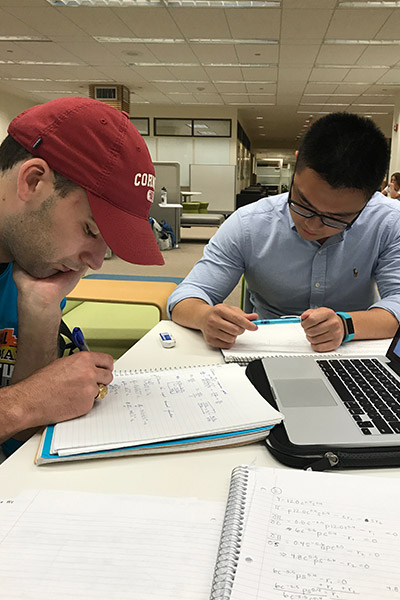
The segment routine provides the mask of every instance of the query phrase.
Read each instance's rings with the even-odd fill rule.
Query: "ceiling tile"
[[[369,88],[369,84],[367,83],[361,84],[351,83],[345,84],[343,83],[338,85],[334,91],[339,94],[344,94],[349,93],[360,94],[362,93]]]
[[[137,73],[136,69],[132,68],[128,66],[114,65],[104,65],[98,68],[99,72],[101,72],[106,78],[110,78],[117,82],[122,83],[126,85],[132,85],[138,83],[147,82],[147,79]]]
[[[71,42],[61,42],[52,44],[51,53],[54,61],[67,61],[84,62],[91,65],[97,65],[101,67],[104,65],[120,65],[120,59],[114,55],[104,46],[93,40],[88,42],[81,42],[77,41]],[[49,56],[48,50],[42,47],[44,45],[36,44],[35,53],[44,60]]]
[[[235,94],[230,95],[226,95],[222,93],[221,92],[221,96],[224,102],[224,103],[228,104],[237,103],[249,103],[249,96],[247,95],[233,95]]]
[[[231,10],[226,9],[226,16],[230,29],[233,38],[254,39],[279,39],[280,29],[281,9],[266,8],[247,8]]]
[[[377,79],[376,78],[376,83],[380,84],[387,83],[400,83],[400,69],[390,69],[390,70],[386,72],[383,76]]]
[[[112,10],[115,16],[138,37],[169,38],[178,38],[183,37],[183,35],[170,13],[171,11],[165,8],[127,7],[122,8],[113,8]]]
[[[275,105],[276,103],[276,97],[274,96],[269,96],[253,94],[249,94],[250,102],[258,104]]]
[[[194,94],[194,96],[199,104],[219,104],[223,105],[225,103],[224,102],[220,95],[216,94]]]
[[[154,44],[148,45],[148,47],[157,59],[164,62],[195,63],[198,62],[196,58],[188,44],[160,44],[156,43]]]
[[[387,9],[371,8],[361,8],[347,9],[339,9],[335,11],[326,33],[326,38],[347,39],[373,39],[384,24],[390,15]]]
[[[232,93],[236,92],[247,93],[247,88],[245,83],[244,82],[242,83],[216,83],[214,84],[216,89],[222,94],[227,93]]]
[[[261,91],[267,93],[271,93],[276,94],[277,86],[275,83],[271,84],[259,82],[255,83],[246,83],[247,92],[248,91],[252,93],[256,93]]]
[[[351,69],[347,74],[343,81],[354,82],[360,81],[367,82],[371,84],[377,81],[387,73],[388,75],[390,71],[387,69]],[[399,72],[400,75],[400,69]]]
[[[365,65],[387,65],[391,66],[397,63],[400,59],[400,46],[390,45],[392,46],[370,46],[366,48],[362,54],[356,64]]]
[[[49,10],[53,11],[53,18],[55,22],[58,18],[69,20],[71,27],[74,23],[76,27],[86,32],[89,36],[131,37],[132,33],[128,26],[125,24],[123,19],[117,16],[113,9],[104,7],[62,7],[58,8],[50,7]],[[54,26],[53,35],[57,30],[57,26],[54,21]]]
[[[279,64],[283,66],[302,64],[313,65],[320,48],[320,44],[315,44],[311,43],[307,46],[296,44],[284,44],[280,45]]]
[[[225,11],[221,8],[170,8],[169,12],[182,34],[188,38],[203,38],[207,39],[214,38],[231,38],[231,33],[226,18]]]
[[[170,83],[160,83],[154,82],[153,86],[163,93],[168,94],[170,92],[175,92],[188,93],[189,89],[188,91],[183,84],[178,82]]]
[[[155,79],[174,79],[174,76],[171,75],[167,67],[159,66],[161,67],[153,66],[132,66],[133,71],[146,80],[151,81]]]
[[[281,106],[285,105],[297,107],[300,101],[301,97],[301,93],[289,94],[291,93],[279,93],[279,89],[278,91],[277,98],[277,104]]]
[[[385,23],[375,37],[378,39],[387,39],[389,40],[394,39],[398,39],[398,35],[393,32],[399,31],[400,25],[400,12],[397,8],[397,10],[390,11],[386,10],[387,18]]]
[[[303,67],[279,67],[278,74],[278,83],[283,82],[300,82],[307,83],[312,69]]]
[[[311,82],[306,85],[305,89],[305,93],[324,93],[329,94],[334,92],[338,84],[334,83],[315,83]]]
[[[31,26],[22,20],[18,19],[5,10],[0,8],[0,35],[6,35],[10,36],[17,35],[30,36],[39,35],[39,32]]]
[[[232,44],[227,45],[203,44],[191,44],[190,47],[197,58],[201,63],[238,63],[238,57],[235,50],[235,46]]]
[[[345,69],[325,68],[327,69],[318,68],[314,68],[310,75],[310,81],[314,81],[323,82],[325,81],[330,82],[339,82],[343,80],[349,71]]]
[[[345,45],[325,45],[323,44],[317,57],[316,60],[317,65],[326,64],[339,64],[350,65],[355,64],[364,51],[368,47],[365,45],[357,45],[353,46]]]
[[[234,81],[239,81],[243,79],[242,74],[242,70],[238,67],[230,67],[232,68],[224,67],[204,67],[204,69],[213,81],[223,80]]]
[[[277,81],[278,71],[277,67],[242,67],[241,69],[243,77],[246,81]]]
[[[187,81],[192,80],[208,80],[207,69],[200,66],[194,67],[175,66],[173,67],[168,67],[167,69],[171,74],[179,80],[183,80]],[[164,77],[165,79],[169,79],[171,77]]]
[[[88,33],[84,31],[81,27],[76,25],[67,15],[67,11],[53,7],[47,4],[47,7],[32,7],[34,8],[24,7],[8,8],[7,11],[26,25],[35,29],[37,34],[46,35],[54,40],[69,39],[75,39],[88,40]]]
[[[196,94],[200,92],[203,94],[217,94],[217,91],[215,85],[211,83],[185,83],[184,86],[186,90],[187,91],[191,93]]]
[[[277,63],[279,56],[279,45],[259,45],[255,44],[251,45],[244,44],[242,45],[235,45],[237,55],[240,62],[245,63]]]
[[[322,40],[324,36],[331,17],[332,11],[323,9],[295,9],[287,10],[283,10],[281,40]]]

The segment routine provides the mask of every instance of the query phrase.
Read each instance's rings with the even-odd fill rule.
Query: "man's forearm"
[[[172,311],[171,316],[172,320],[178,324],[193,329],[201,330],[206,316],[211,308],[206,302],[198,298],[186,298],[175,305]]]
[[[355,339],[376,339],[389,338],[393,337],[399,325],[396,317],[387,310],[379,308],[373,308],[368,311],[360,311],[348,313],[352,315],[355,333]]]
[[[18,305],[18,335],[17,358],[11,382],[14,384],[24,379],[39,369],[47,365],[57,358],[57,351],[58,335],[61,318],[61,310],[57,307],[47,311],[43,310],[36,313],[25,311],[22,306]]]

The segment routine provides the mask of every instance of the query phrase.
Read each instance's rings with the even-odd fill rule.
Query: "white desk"
[[[61,463],[36,467],[33,462],[39,439],[38,433],[0,466],[0,488],[3,494],[13,496],[25,489],[63,489],[98,492],[135,493],[154,495],[179,496],[226,501],[231,469],[239,464],[253,464],[285,468],[269,454],[262,442],[246,446],[151,456],[133,456]],[[130,369],[177,366],[223,362],[221,353],[205,344],[200,333],[180,327],[170,321],[162,321],[115,363],[118,369]],[[400,468],[350,471],[359,475],[372,474],[384,477],[400,477]],[[170,331],[177,341],[175,348],[164,349],[157,338],[160,331]]]
[[[202,192],[194,191],[187,191],[183,192],[180,192],[182,197],[182,201],[184,202],[191,201],[192,197],[193,196],[197,196],[202,195]]]

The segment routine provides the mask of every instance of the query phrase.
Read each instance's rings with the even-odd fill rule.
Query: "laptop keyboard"
[[[316,361],[319,366],[332,385],[361,431],[365,435],[372,435],[400,433],[400,383],[377,359],[339,359],[331,360],[325,359]]]

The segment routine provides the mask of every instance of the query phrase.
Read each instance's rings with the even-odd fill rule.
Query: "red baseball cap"
[[[94,219],[104,239],[113,252],[126,261],[138,264],[165,264],[148,220],[149,211],[154,198],[155,172],[146,144],[127,114],[97,100],[80,97],[69,97],[56,99],[28,109],[16,117],[9,125],[8,133],[30,153],[45,160],[51,168],[85,189]]]

